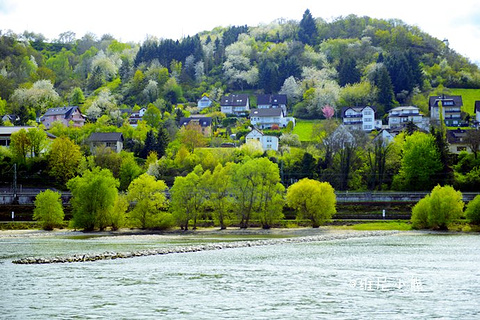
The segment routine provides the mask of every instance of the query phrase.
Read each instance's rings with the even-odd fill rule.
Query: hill
[[[13,113],[19,116],[18,125],[33,121],[50,107],[77,104],[92,122],[103,115],[109,118],[112,124],[120,124],[119,110],[152,104],[162,111],[173,112],[177,104],[193,105],[204,93],[218,102],[224,93],[247,91],[257,93],[274,93],[280,91],[288,95],[290,113],[302,118],[317,119],[322,117],[321,108],[326,105],[338,108],[354,105],[375,105],[380,116],[397,104],[407,104],[427,98],[431,89],[441,85],[447,88],[480,88],[480,72],[478,67],[437,39],[398,20],[387,20],[353,16],[342,17],[330,22],[314,18],[308,10],[300,21],[288,21],[278,20],[266,25],[221,27],[179,40],[149,38],[142,44],[122,43],[108,35],[97,38],[89,33],[78,39],[71,37],[67,40],[47,42],[42,35],[27,31],[22,34],[4,33],[0,38],[0,114]]]

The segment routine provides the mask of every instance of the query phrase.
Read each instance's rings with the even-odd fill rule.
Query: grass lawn
[[[475,113],[474,109],[474,105],[476,100],[480,100],[480,89],[450,89],[451,95],[458,95],[462,96],[463,103],[463,107],[462,110],[469,113],[469,114],[474,115]]]
[[[403,231],[407,230],[411,230],[411,225],[405,221],[401,221],[393,220],[395,221],[376,222],[372,222],[356,224],[351,226],[348,226],[347,229],[356,230],[399,230]]]
[[[296,124],[294,128],[293,133],[298,135],[301,142],[302,141],[312,141],[312,136],[313,128],[314,124],[318,123],[323,120],[308,120],[296,119]]]

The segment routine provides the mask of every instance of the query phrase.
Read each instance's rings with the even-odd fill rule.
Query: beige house
[[[211,137],[212,135],[212,118],[210,117],[206,117],[196,116],[198,117],[181,118],[180,121],[180,127],[184,126],[188,129],[192,129],[202,133],[203,136],[207,137]]]

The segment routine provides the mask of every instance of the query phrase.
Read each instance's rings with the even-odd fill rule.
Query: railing
[[[417,202],[426,196],[430,192],[352,192],[344,191],[346,192],[336,191],[337,202],[341,203],[344,202]],[[471,201],[475,196],[479,194],[474,192],[462,192],[463,201]]]
[[[417,202],[426,196],[430,192],[395,192],[383,191],[361,192],[339,191],[335,191],[336,197],[338,203],[387,202]],[[15,200],[13,192],[4,192],[0,192],[0,205],[19,204],[26,205],[30,205],[34,203],[36,195],[40,192],[18,192]],[[463,192],[463,201],[467,202],[472,200],[477,195],[480,193],[470,192]],[[63,204],[68,204],[72,196],[70,192],[60,192]]]

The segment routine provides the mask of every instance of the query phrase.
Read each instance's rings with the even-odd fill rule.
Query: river
[[[24,265],[12,264],[12,260],[32,256],[55,256],[89,252],[124,251],[240,239],[220,237],[137,236],[107,237],[0,237],[0,319],[9,319],[410,319],[474,319],[480,317],[480,235],[452,234],[430,234],[403,232],[395,235],[366,238],[357,238],[320,242],[298,243],[198,252],[68,264]]]

